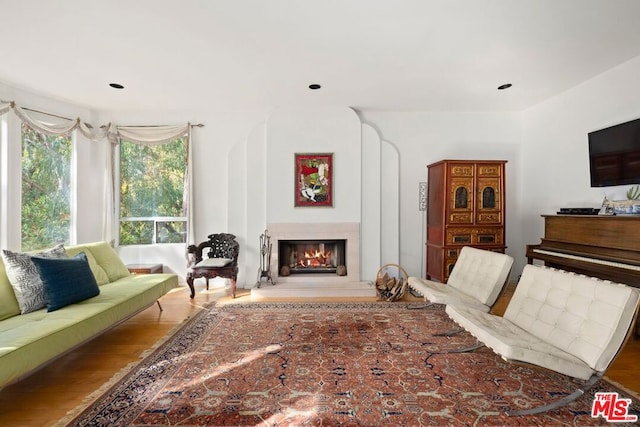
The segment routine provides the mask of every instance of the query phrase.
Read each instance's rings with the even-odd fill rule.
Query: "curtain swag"
[[[187,242],[193,242],[193,235],[192,182],[191,124],[179,125],[139,126],[117,126],[111,123],[95,128],[79,119],[71,120],[64,119],[63,123],[50,124],[38,119],[29,111],[16,105],[14,101],[6,101],[0,100],[0,116],[12,110],[24,124],[37,131],[51,136],[60,135],[66,135],[77,130],[86,138],[92,141],[108,140],[112,148],[107,151],[107,159],[105,171],[105,180],[104,197],[107,213],[103,221],[103,240],[112,241],[116,235],[115,179],[114,174],[115,166],[114,162],[116,146],[123,140],[144,145],[158,145],[169,142],[180,137],[187,136],[188,152],[187,160],[186,199],[188,221]]]
[[[96,141],[107,139],[111,144],[118,144],[120,139],[136,143],[153,145],[167,143],[176,138],[187,135],[190,129],[190,124],[174,126],[170,125],[152,126],[117,126],[111,123],[95,128],[89,124],[82,121],[78,118],[67,123],[49,124],[35,118],[31,112],[18,106],[12,101],[0,101],[0,115],[4,114],[11,110],[28,126],[37,131],[49,135],[65,135],[77,130],[89,140]]]
[[[60,135],[65,135],[77,130],[89,140],[96,141],[106,139],[112,143],[115,143],[117,139],[117,128],[110,123],[97,129],[93,128],[90,124],[83,122],[78,118],[67,123],[49,124],[35,118],[31,112],[18,106],[12,101],[7,102],[0,100],[0,114],[4,114],[12,109],[16,115],[24,124],[37,131],[51,136]]]

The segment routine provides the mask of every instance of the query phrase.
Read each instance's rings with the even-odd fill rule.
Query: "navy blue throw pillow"
[[[70,304],[84,300],[98,295],[100,291],[94,276],[91,270],[85,252],[80,252],[71,258],[61,259],[44,258],[32,257],[32,261],[36,267],[43,283],[47,301],[47,311],[51,312]]]

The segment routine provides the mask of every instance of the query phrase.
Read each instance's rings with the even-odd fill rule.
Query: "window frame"
[[[131,140],[121,139],[118,143],[114,150],[114,168],[115,172],[114,181],[114,200],[115,204],[114,208],[116,229],[114,239],[116,246],[130,247],[141,246],[164,245],[178,244],[183,245],[187,243],[188,239],[188,227],[190,226],[188,215],[180,216],[166,216],[121,217],[121,180],[122,174],[121,163],[121,143],[139,144]],[[154,229],[151,243],[144,243],[124,244],[120,241],[121,233],[121,225],[123,221],[154,221]],[[158,231],[157,224],[162,222],[184,222],[184,242],[169,242],[165,243],[157,241]],[[189,148],[190,143],[188,135],[184,135],[175,137],[169,143],[182,138],[185,145],[187,160],[185,164],[185,173],[187,173],[188,166]],[[186,189],[183,186],[183,196]],[[162,144],[152,144],[156,146]]]

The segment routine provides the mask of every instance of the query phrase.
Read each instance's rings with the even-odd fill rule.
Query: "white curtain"
[[[2,115],[6,113],[12,108],[13,104],[12,102],[8,102],[2,101],[0,99],[0,115]]]
[[[151,145],[156,145],[169,142],[177,137],[187,136],[188,152],[186,186],[187,244],[194,242],[193,229],[192,153],[191,128],[190,124],[175,126],[116,126],[111,123],[95,128],[79,119],[70,120],[54,124],[46,123],[38,119],[29,111],[18,106],[12,101],[0,101],[0,116],[12,110],[22,122],[34,130],[49,135],[66,135],[77,130],[88,139],[92,141],[104,141],[110,143],[110,148],[107,152],[105,170],[105,180],[104,197],[106,212],[103,222],[102,239],[108,241],[115,240],[117,229],[116,225],[115,184],[114,169],[115,151],[121,139],[140,144]]]
[[[83,122],[78,118],[74,120],[68,120],[68,123],[63,123],[49,124],[37,119],[31,112],[16,105],[13,101],[8,102],[0,100],[0,114],[4,114],[10,110],[13,110],[20,120],[32,129],[47,135],[66,135],[76,130],[78,130],[87,138],[93,141],[108,139],[114,140],[116,137],[116,128],[110,123],[99,128],[95,129],[89,124]]]

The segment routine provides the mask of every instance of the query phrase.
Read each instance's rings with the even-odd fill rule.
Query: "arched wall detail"
[[[382,139],[374,128],[361,122],[357,115],[350,108],[323,108],[311,110],[277,110],[270,115],[267,121],[256,126],[244,141],[238,142],[229,152],[229,190],[228,217],[229,232],[236,234],[241,244],[239,287],[253,288],[258,280],[260,261],[260,237],[269,223],[333,223],[356,222],[360,224],[360,280],[373,281],[378,269],[383,263],[399,263],[399,158],[396,148]],[[293,207],[294,177],[294,154],[299,152],[330,152],[334,154],[334,188],[335,204],[331,207]],[[278,272],[271,272],[275,279]]]

